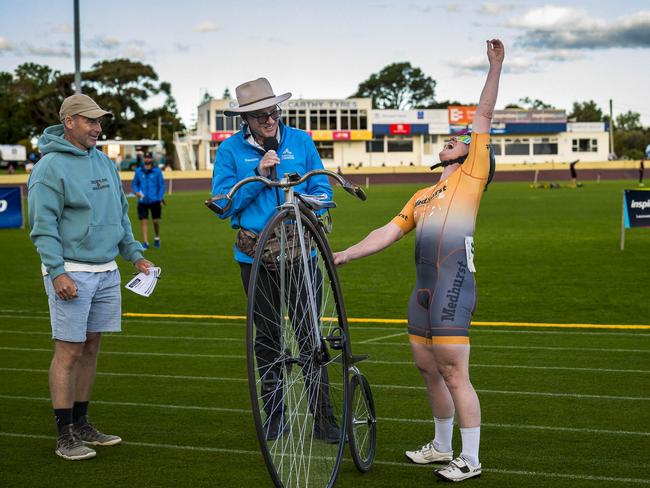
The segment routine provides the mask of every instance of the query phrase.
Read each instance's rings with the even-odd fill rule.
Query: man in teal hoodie
[[[49,372],[50,391],[58,432],[56,454],[68,460],[89,459],[97,453],[87,445],[114,445],[122,441],[120,437],[101,433],[88,420],[87,411],[95,376],[97,359],[102,332],[115,332],[121,330],[121,298],[120,275],[115,259],[118,254],[135,265],[138,270],[147,274],[152,263],[144,259],[142,246],[134,239],[128,214],[128,205],[119,176],[111,160],[94,146],[102,131],[101,122],[113,114],[101,109],[89,96],[78,94],[65,98],[60,110],[61,125],[49,126],[39,140],[39,147],[43,155],[31,174],[28,184],[29,217],[31,229],[30,236],[41,258],[45,288],[47,293],[55,348]]]

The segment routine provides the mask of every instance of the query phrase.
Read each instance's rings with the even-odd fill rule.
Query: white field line
[[[598,476],[564,473],[558,473],[538,471],[524,471],[504,469],[497,469],[483,468],[483,472],[515,476],[521,476],[546,479],[553,478],[566,479],[580,481],[593,481],[614,483],[637,484],[650,484],[650,480],[641,478],[618,478],[610,476]],[[121,443],[127,446],[146,447],[150,447],[156,449],[172,449],[186,451],[218,453],[221,454],[238,454],[259,457],[259,451],[251,451],[240,449],[229,449],[214,447],[186,446],[175,444],[159,444],[151,442],[141,442],[125,441]],[[430,466],[403,462],[399,463],[394,461],[383,461],[377,460],[373,463],[382,466],[387,466],[403,468],[408,468],[431,469]],[[12,432],[0,432],[0,436],[27,439],[39,439],[51,441],[53,437],[44,435],[24,434],[19,434]]]
[[[649,374],[650,370],[632,369],[596,368],[553,366],[508,365],[491,364],[471,363],[470,368],[520,369],[525,370],[559,371],[582,372],[616,373],[629,374]],[[102,354],[121,355],[176,357],[207,358],[242,360],[247,357],[244,355],[230,355],[208,354],[184,353],[162,353],[140,352],[102,351]],[[411,366],[414,364],[412,360],[405,361],[389,360],[376,360],[368,359],[363,362],[369,364],[373,364],[403,366]],[[10,350],[40,352],[52,352],[52,349],[42,348],[22,348],[0,347],[0,350]],[[154,338],[157,336],[145,336]],[[180,336],[174,339],[182,339]],[[8,331],[0,331],[0,333]],[[24,333],[19,331],[19,334]]]
[[[563,347],[559,346],[514,346],[506,345],[472,344],[471,348],[490,349],[538,350],[563,351],[578,351],[601,352],[649,353],[650,353],[650,347],[646,349],[610,348]],[[382,346],[409,346],[408,341],[400,342],[376,342],[389,337],[382,337],[360,342],[360,344],[370,344]],[[184,338],[192,340],[202,340],[242,342],[245,339],[231,338],[219,338],[182,336],[173,338],[178,339]],[[172,336],[158,336],[115,333],[107,333],[111,337],[143,338],[154,339]],[[20,331],[0,330],[0,332],[7,333],[11,333],[45,335],[50,335],[50,333],[42,331]],[[403,335],[399,333],[390,337]]]
[[[133,334],[123,333],[103,333],[104,336],[112,338],[139,339],[149,339],[172,340],[176,341],[181,340],[196,341],[209,342],[207,341],[226,342],[238,342],[242,343],[246,340],[243,338],[233,338],[211,337],[183,336],[172,336],[150,335]],[[0,333],[22,335],[42,335],[51,336],[51,332],[39,331],[2,330],[0,330]]]
[[[650,401],[650,397],[635,397],[608,395],[569,393],[542,392],[526,391],[475,389],[477,393],[486,394],[514,395],[550,397],[565,398],[586,399],[632,401]],[[223,382],[247,382],[246,378],[221,377],[211,376],[185,376],[148,374],[140,373],[117,373],[97,372],[97,375],[111,376],[161,378],[165,379],[196,380]],[[420,390],[424,391],[426,388],[422,386],[379,384],[373,383],[372,388],[380,389],[399,390]],[[37,370],[13,368],[0,368],[0,371],[31,372],[46,373],[46,370]]]
[[[628,484],[632,483],[637,484],[650,484],[650,479],[625,478],[598,476],[563,473],[496,469],[483,468],[484,472],[506,475],[530,477],[537,477],[545,479],[552,478],[589,481],[623,483]],[[160,448],[200,452],[231,454],[249,455],[259,457],[260,453],[256,450],[245,450],[237,449],[179,445],[128,441],[124,441],[123,444],[129,446]],[[395,462],[377,460],[373,462],[378,465],[409,468],[421,468],[430,469],[430,466],[403,462]],[[38,439],[52,441],[52,436],[4,432],[0,432],[0,436],[5,437],[15,438]]]
[[[379,341],[390,338],[401,336],[405,336],[406,332],[405,331],[397,333],[386,336],[377,337],[365,340],[358,342],[360,344],[366,344]]]
[[[488,423],[482,423],[481,427],[500,429],[509,429],[532,430],[595,434],[602,435],[609,435],[632,436],[650,437],[650,432],[638,431],[628,431],[585,428],[579,428],[522,424]],[[118,402],[97,400],[93,399],[91,403],[112,406],[142,408],[152,408],[182,410],[191,410],[238,414],[250,414],[252,410],[246,409],[215,407],[207,407],[188,405],[160,404],[132,402]],[[429,419],[395,418],[391,417],[378,417],[378,421],[387,422],[413,424],[420,424],[431,425],[433,421]],[[0,395],[0,399],[20,401],[50,402],[50,399],[45,397],[39,397],[4,395]]]
[[[639,333],[616,331],[609,332],[586,330],[588,331],[552,330],[522,330],[496,329],[476,327],[471,328],[472,334],[477,333],[515,334],[570,335],[599,336],[616,336],[649,337],[650,333],[638,332]],[[245,328],[246,324],[242,321],[234,322],[214,319],[210,320],[187,319],[181,320],[127,317],[122,317],[122,322],[153,324],[162,324],[190,326],[194,325],[199,326],[203,325],[220,326],[234,326],[238,328]],[[48,312],[9,310],[4,310],[0,309],[0,319],[5,318],[41,320],[49,320],[49,316]],[[407,333],[405,324],[401,324],[394,326],[376,326],[349,324],[350,330],[377,331],[389,331],[402,330],[405,336]],[[24,315],[25,313],[34,314],[41,314],[41,316],[28,315]],[[7,312],[21,314],[17,315],[7,314]]]

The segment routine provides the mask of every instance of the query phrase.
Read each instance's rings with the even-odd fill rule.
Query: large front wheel
[[[302,214],[298,220],[294,209],[282,209],[270,222],[260,237],[248,289],[247,346],[248,377],[254,419],[261,450],[276,487],[332,487],[336,479],[344,450],[349,385],[347,380],[348,362],[347,326],[340,288],[328,245],[316,222]]]

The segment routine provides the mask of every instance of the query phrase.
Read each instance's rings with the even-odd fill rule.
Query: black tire
[[[376,452],[376,416],[374,403],[370,386],[364,375],[357,371],[352,374],[350,381],[350,403],[348,417],[348,438],[350,451],[354,464],[360,472],[368,472],[373,464]]]
[[[297,248],[286,244],[281,237],[292,230],[297,234],[297,219],[293,209],[283,209],[273,217],[260,236],[248,287],[247,356],[249,388],[256,431],[266,465],[276,487],[332,487],[336,480],[344,453],[349,384],[348,373],[349,352],[347,322],[339,283],[331,252],[323,233],[313,218],[301,214],[304,237],[302,242],[296,237]],[[280,235],[273,245],[273,235]],[[265,254],[264,249],[275,249]]]

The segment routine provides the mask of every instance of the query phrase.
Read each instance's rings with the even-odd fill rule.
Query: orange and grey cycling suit
[[[460,168],[434,186],[418,191],[409,201],[399,215],[392,220],[405,234],[416,228],[416,247],[415,251],[417,278],[415,287],[409,301],[408,314],[408,333],[411,341],[424,344],[469,344],[469,325],[476,306],[476,297],[473,258],[473,237],[478,209],[490,170],[489,135],[473,133],[468,156]]]

